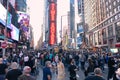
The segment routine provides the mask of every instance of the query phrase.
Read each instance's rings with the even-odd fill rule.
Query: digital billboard
[[[17,12],[18,14],[18,22],[20,25],[21,26],[29,27],[30,16],[27,14],[23,12]]]
[[[57,3],[54,2],[50,3],[49,8],[49,17],[50,15],[49,21],[50,23],[49,28],[50,26],[49,31],[50,29],[49,38],[49,43],[50,45],[54,45],[56,42],[56,4]]]
[[[77,33],[82,33],[83,31],[83,25],[82,24],[78,24],[77,27]]]
[[[8,15],[7,16],[6,15],[7,11],[1,3],[0,4],[0,23],[2,23],[5,27],[6,25],[6,18],[7,17],[7,26],[10,30],[11,28],[10,24],[11,24],[12,15],[8,12]]]
[[[77,44],[82,44],[82,37],[77,37]]]
[[[11,25],[12,29],[11,34],[11,36],[13,40],[19,41],[19,32],[20,32],[18,28],[16,28],[12,23]]]
[[[5,9],[1,3],[0,4],[0,24],[1,22],[4,26],[6,23],[6,16],[7,10]]]

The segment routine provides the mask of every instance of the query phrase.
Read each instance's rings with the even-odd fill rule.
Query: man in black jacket
[[[86,80],[105,80],[102,76],[102,70],[99,68],[95,68],[94,73],[96,75],[89,76],[84,79]]]
[[[70,80],[77,80],[76,75],[77,68],[74,64],[75,60],[74,62],[74,59],[71,59],[70,65],[68,69],[68,70],[70,74]]]
[[[23,72],[19,69],[17,68],[19,67],[17,63],[15,62],[14,61],[11,65],[11,70],[7,72],[6,76],[6,80],[18,80],[18,78],[22,73]]]

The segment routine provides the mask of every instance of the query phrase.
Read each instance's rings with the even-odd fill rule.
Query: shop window
[[[109,46],[111,47],[115,46],[113,44],[113,40],[115,39],[109,39]]]
[[[103,44],[107,44],[107,39],[104,39],[103,37]]]
[[[98,34],[98,44],[101,45],[101,40],[102,42],[101,37],[101,31],[99,31]]]
[[[94,37],[95,45],[98,45],[98,32],[96,32],[95,34],[94,32]]]
[[[120,25],[117,23],[115,23],[115,28],[116,32],[115,30],[116,34],[116,41],[119,42],[120,42]]]
[[[105,27],[102,31],[102,35],[104,39],[105,38],[107,37],[106,33],[106,29]]]
[[[103,29],[102,30],[102,34],[103,44],[107,44],[107,39],[106,28],[105,28]]]

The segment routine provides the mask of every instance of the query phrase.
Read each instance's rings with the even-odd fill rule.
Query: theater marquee
[[[48,29],[50,30],[49,33],[50,31],[49,36],[49,43],[50,45],[54,45],[56,42],[56,3],[55,2],[51,2],[49,6],[49,19],[50,25],[49,23],[50,28]]]

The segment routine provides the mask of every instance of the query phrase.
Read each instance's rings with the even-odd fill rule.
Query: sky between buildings
[[[41,27],[43,23],[44,11],[44,0],[28,0],[28,3],[30,7],[30,24],[32,25],[34,34],[34,40],[35,42],[34,41],[35,46],[36,46],[39,39],[41,35]],[[57,29],[58,35],[57,33],[58,41],[59,43],[60,41],[60,37],[61,23],[61,16],[63,15],[67,15],[67,14],[69,10],[69,0],[57,0],[57,27],[58,31]],[[64,23],[61,25],[66,25],[66,21],[63,20],[62,22]]]

